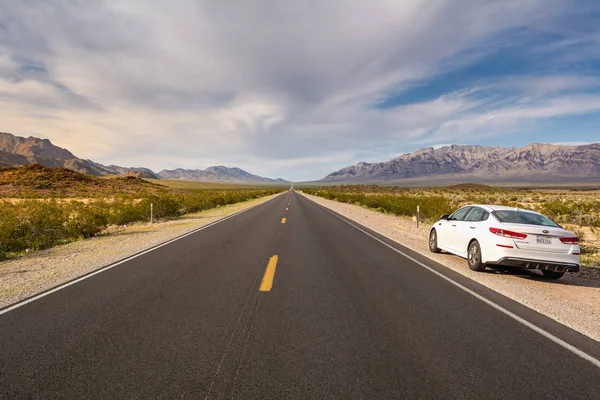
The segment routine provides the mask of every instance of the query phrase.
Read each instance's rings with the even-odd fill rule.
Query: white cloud
[[[422,143],[438,142],[461,138],[465,139],[478,140],[513,132],[526,131],[526,128],[535,126],[536,122],[543,119],[577,115],[600,111],[600,93],[590,95],[574,95],[549,98],[530,98],[525,102],[521,101],[499,108],[474,112],[468,112],[449,120],[433,130],[429,136]]]
[[[45,136],[81,157],[124,165],[142,165],[157,169],[179,167],[205,167],[213,163],[230,163],[246,167],[253,172],[304,180],[321,176],[321,168],[352,160],[370,149],[384,149],[400,142],[440,143],[501,131],[557,115],[569,115],[596,110],[598,98],[572,96],[572,92],[598,83],[596,78],[552,76],[524,82],[509,83],[523,92],[515,102],[483,97],[469,88],[426,101],[383,110],[372,106],[391,91],[399,92],[419,80],[425,80],[442,70],[465,62],[487,50],[480,45],[513,28],[545,26],[571,9],[569,2],[554,0],[453,1],[447,0],[401,2],[389,0],[365,2],[347,0],[290,2],[209,0],[201,1],[112,1],[92,2],[45,0],[22,2],[0,0],[0,116],[2,130]],[[47,73],[22,71],[23,63],[43,66]]]

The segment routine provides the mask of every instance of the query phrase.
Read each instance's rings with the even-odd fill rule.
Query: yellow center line
[[[288,208],[284,209],[287,211],[290,209]]]
[[[284,224],[286,223],[286,218],[282,218],[281,223]]]
[[[259,291],[267,292],[272,289],[275,272],[278,260],[278,256],[274,254],[270,259],[267,266],[260,286]]]

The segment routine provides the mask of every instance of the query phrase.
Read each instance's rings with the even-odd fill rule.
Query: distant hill
[[[66,168],[84,174],[96,176],[111,175],[118,175],[131,176],[139,178],[193,180],[191,181],[242,183],[288,183],[282,179],[273,179],[251,174],[239,168],[230,168],[222,166],[211,167],[204,170],[198,169],[193,170],[185,169],[164,170],[157,174],[148,168],[138,167],[121,167],[117,165],[103,165],[90,160],[81,159],[69,151],[53,144],[47,139],[42,139],[31,136],[27,138],[18,136],[5,132],[0,132],[0,167],[16,167],[37,164],[52,168]]]
[[[81,173],[62,167],[46,167],[39,164],[17,167],[0,167],[0,197],[32,197],[63,196],[69,197],[76,196],[94,197],[103,196],[113,196],[119,193],[157,193],[167,190],[163,186],[148,182],[142,179],[130,176],[107,178],[97,177]]]
[[[4,166],[8,167],[38,164],[48,167],[64,167],[79,172],[91,175],[102,175],[104,172],[101,168],[77,157],[67,150],[53,145],[49,140],[32,137],[26,138],[12,135],[11,133],[0,132],[0,166]]]
[[[93,176],[116,175],[130,176],[141,178],[187,180],[209,182],[247,183],[264,183],[268,184],[287,183],[287,181],[280,179],[271,179],[251,174],[239,168],[232,168],[221,166],[210,167],[204,170],[188,170],[184,169],[164,170],[158,174],[147,168],[139,167],[123,167],[115,165],[106,166],[92,161],[79,158],[67,150],[54,145],[49,140],[32,137],[25,138],[13,135],[9,133],[0,132],[0,167],[14,167],[38,164],[46,167],[57,168],[66,168],[74,171]]]
[[[0,132],[0,167],[12,167],[39,164],[43,166],[54,168],[63,167],[78,172],[93,176],[110,175],[131,175],[143,178],[157,178],[159,177],[147,168],[126,168],[112,165],[108,167],[94,162],[90,160],[85,160],[77,157],[69,151],[63,148],[56,146],[47,139],[42,139],[31,136],[27,138],[17,136],[4,132]]]
[[[87,161],[109,173],[110,174],[130,176],[141,178],[159,179],[159,176],[151,170],[147,168],[141,167],[124,167],[113,165],[105,166],[101,164],[96,163],[88,159]]]
[[[166,170],[160,171],[158,175],[164,179],[189,180],[195,181],[216,182],[249,183],[289,183],[282,179],[271,179],[251,174],[239,168],[231,168],[223,166],[213,166],[204,170],[200,169],[182,169]]]
[[[588,145],[572,146],[545,144],[533,144],[520,148],[512,148],[466,145],[456,145],[446,146],[436,149],[429,147],[380,163],[361,163],[341,169],[326,176],[319,182],[358,183],[438,184],[443,183],[476,182],[558,182],[600,180],[600,142]]]

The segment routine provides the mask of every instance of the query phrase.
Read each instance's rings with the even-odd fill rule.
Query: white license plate
[[[550,238],[541,236],[537,236],[537,243],[540,244],[552,244],[552,240]]]

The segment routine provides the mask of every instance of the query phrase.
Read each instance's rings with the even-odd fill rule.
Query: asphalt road
[[[372,237],[297,193],[289,192],[253,209],[0,315],[0,397],[13,399],[149,398],[236,399],[403,399],[430,398],[515,399],[600,399],[600,368],[584,356],[600,359],[600,344],[577,333],[363,228]],[[436,271],[522,319],[516,320],[435,273]],[[567,342],[561,346],[547,336]]]

